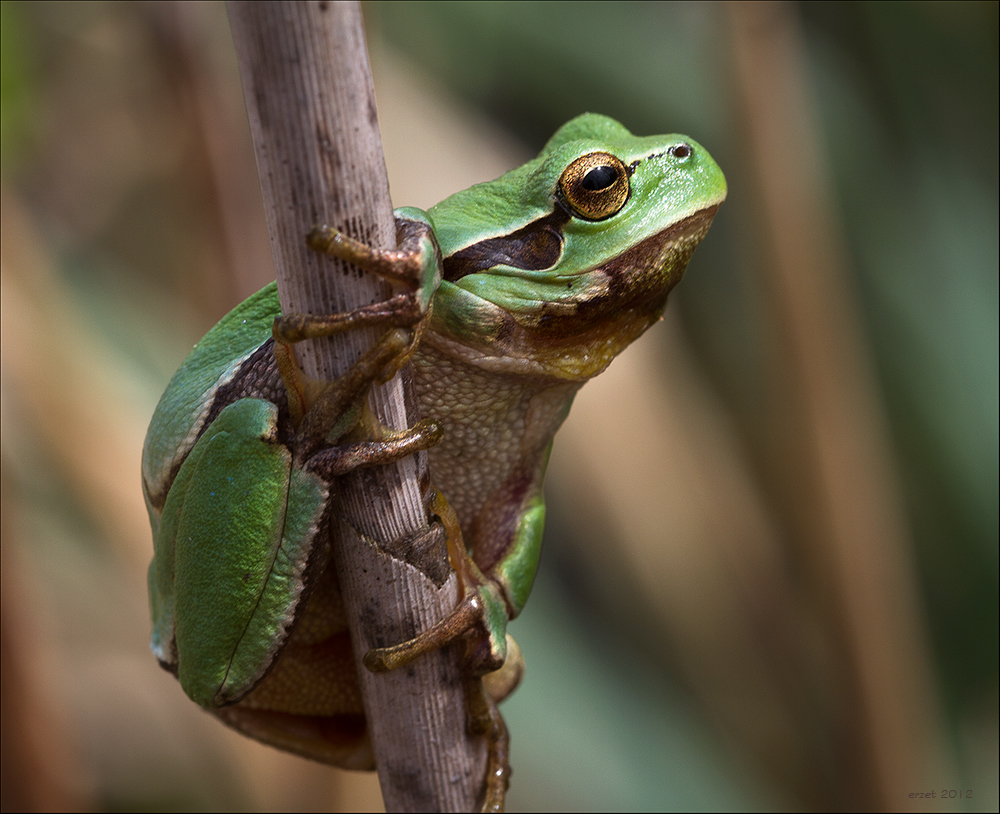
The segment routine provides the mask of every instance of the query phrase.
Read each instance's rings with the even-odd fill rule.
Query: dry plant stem
[[[895,809],[906,804],[907,793],[918,787],[940,787],[942,764],[925,643],[921,638],[910,545],[892,468],[886,430],[852,292],[836,226],[803,79],[808,74],[792,6],[772,3],[730,3],[729,7],[737,85],[747,122],[747,148],[754,162],[762,222],[771,306],[770,319],[786,353],[774,416],[784,427],[783,479],[796,497],[792,523],[810,566],[808,578],[827,619],[843,665],[847,698],[841,699],[854,716],[840,745],[841,772],[855,787],[842,789],[848,809]],[[799,414],[780,413],[783,404]]]
[[[395,248],[395,236],[359,6],[355,3],[285,2],[230,2],[229,13],[241,72],[283,312],[338,313],[387,298],[386,283],[307,248],[304,237],[313,225],[327,223],[376,248]],[[334,555],[346,603],[357,665],[368,648],[402,642],[446,614],[459,600],[454,573],[441,585],[416,568],[386,552],[405,540],[428,530],[419,482],[426,474],[425,454],[344,478],[342,504],[337,511]],[[454,647],[421,657],[408,668],[377,675],[358,668],[386,810],[472,811],[480,794],[485,770],[485,744],[467,735],[460,667]],[[379,331],[356,330],[336,337],[300,343],[295,350],[307,375],[331,381],[378,338]],[[399,376],[372,393],[372,408],[383,423],[398,430],[414,424],[417,417]]]

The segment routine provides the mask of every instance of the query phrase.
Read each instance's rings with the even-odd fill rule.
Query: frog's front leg
[[[317,252],[332,255],[391,281],[408,286],[411,290],[396,294],[387,300],[359,308],[347,313],[322,316],[291,314],[280,317],[280,333],[287,342],[332,335],[350,329],[367,325],[407,327],[417,326],[406,359],[412,354],[429,320],[432,299],[441,281],[442,268],[441,253],[430,219],[421,209],[407,208],[396,211],[398,250],[385,250],[372,248],[326,225],[314,227],[307,237],[308,246]]]
[[[382,368],[372,373],[367,383],[387,381],[408,362],[419,342],[429,321],[432,298],[441,280],[441,252],[429,218],[421,209],[398,209],[396,218],[398,250],[382,250],[369,247],[325,225],[312,228],[306,241],[313,250],[340,258],[389,280],[407,285],[410,290],[395,294],[387,300],[339,314],[319,315],[288,313],[275,318],[272,332],[275,340],[274,355],[289,397],[289,408],[293,422],[297,427],[327,383],[308,381],[296,363],[293,345],[304,340],[334,335],[360,327],[407,328],[413,331],[405,345],[390,354]],[[382,339],[382,352],[395,343],[388,333]]]

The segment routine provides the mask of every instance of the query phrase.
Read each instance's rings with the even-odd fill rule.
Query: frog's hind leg
[[[486,690],[481,679],[470,677],[465,680],[466,710],[469,730],[472,734],[485,736],[488,746],[487,769],[485,781],[484,799],[481,812],[498,812],[503,810],[505,796],[512,773],[509,762],[510,743],[508,730],[496,703]]]
[[[465,638],[464,667],[473,675],[479,676],[499,670],[507,657],[507,642],[506,627],[509,616],[509,609],[500,587],[493,581],[484,576],[466,548],[457,516],[447,500],[439,491],[435,491],[430,503],[431,510],[445,527],[450,561],[459,578],[462,597],[457,606],[440,620],[411,639],[400,644],[368,650],[363,659],[364,665],[374,672],[383,672],[403,666],[422,654],[442,647],[461,637]]]
[[[341,376],[323,387],[307,406],[303,399],[299,409],[305,411],[297,423],[295,448],[297,457],[310,468],[329,477],[335,477],[361,467],[387,464],[432,446],[441,440],[442,430],[438,422],[426,419],[406,430],[394,430],[381,424],[368,408],[366,397],[371,387],[388,365],[392,365],[409,342],[405,331],[395,329],[388,332]],[[284,363],[294,366],[292,387],[299,387],[298,370],[293,360],[287,358]],[[289,388],[289,403],[300,397]],[[280,368],[283,362],[276,352]]]

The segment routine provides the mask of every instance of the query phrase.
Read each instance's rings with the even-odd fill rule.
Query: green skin
[[[295,410],[287,370],[279,370],[270,340],[280,308],[274,283],[239,305],[199,342],[172,379],[153,415],[143,453],[142,478],[156,549],[149,573],[154,653],[192,699],[252,736],[315,759],[359,769],[370,760],[357,739],[331,746],[332,732],[361,714],[349,652],[332,646],[344,634],[336,578],[329,560],[327,527],[336,508],[336,476],[357,466],[389,461],[428,446],[433,483],[454,510],[467,554],[458,564],[467,595],[478,597],[482,609],[472,622],[455,621],[429,643],[372,651],[364,661],[371,669],[389,669],[470,630],[478,647],[469,648],[468,667],[477,676],[502,666],[506,656],[506,623],[524,608],[537,568],[545,512],[542,485],[553,436],[566,416],[576,390],[656,321],[727,191],[723,174],[705,150],[683,135],[636,138],[613,119],[586,113],[560,128],[536,159],[500,178],[453,195],[426,212],[403,208],[396,213],[410,270],[396,273],[368,261],[372,253],[325,227],[311,238],[312,246],[385,274],[412,280],[408,315],[393,319],[349,317],[345,327],[376,322],[426,327],[412,358],[420,411],[440,425],[444,435],[425,426],[408,438],[376,443],[381,452],[363,460],[355,456],[368,385],[402,353],[391,341],[354,369],[354,384],[334,383],[316,401]],[[324,695],[297,672],[322,645]],[[617,157],[616,170],[586,175],[605,153]],[[278,320],[279,346],[303,337]]]

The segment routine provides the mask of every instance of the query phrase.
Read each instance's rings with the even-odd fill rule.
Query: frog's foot
[[[308,339],[334,335],[357,328],[371,326],[409,328],[420,323],[424,316],[412,293],[395,295],[387,300],[358,308],[347,313],[323,315],[292,313],[275,318],[273,333],[276,341],[292,344]]]
[[[429,315],[431,300],[441,280],[441,252],[431,225],[425,220],[397,219],[397,238],[400,244],[400,250],[385,250],[372,248],[326,225],[314,227],[307,237],[307,244],[315,251],[337,257],[393,282],[406,286],[409,290],[395,295],[384,301],[361,307],[343,314],[315,315],[291,313],[275,319],[274,334],[276,341],[292,344],[308,339],[334,335],[354,328],[373,325],[387,327],[417,327],[417,332],[421,333]]]
[[[293,358],[282,354],[283,346],[275,344],[275,357],[286,383],[289,410],[297,429],[295,447],[298,458],[304,466],[329,478],[341,475],[359,468],[390,463],[432,446],[441,440],[443,432],[439,424],[432,420],[423,420],[407,430],[393,430],[380,423],[368,408],[365,399],[372,383],[408,343],[405,331],[396,329],[387,333],[340,377],[330,383],[316,382],[302,375]],[[335,446],[329,446],[331,439],[339,439]]]
[[[375,249],[352,238],[327,225],[314,227],[307,237],[307,244],[315,251],[337,257],[393,282],[408,286],[412,290],[389,301],[402,314],[409,315],[415,312],[419,318],[429,313],[431,300],[440,283],[442,272],[441,250],[428,216],[420,210],[410,208],[397,211],[396,221],[398,250]]]
[[[470,734],[485,736],[488,744],[487,771],[485,781],[485,792],[481,812],[503,812],[505,795],[512,773],[509,762],[509,733],[495,701],[484,688],[482,679],[469,677],[465,682],[466,712]]]
[[[467,723],[470,734],[481,736],[487,740],[488,750],[484,797],[481,812],[502,812],[511,774],[509,762],[509,733],[496,703],[515,688],[523,673],[523,662],[514,640],[507,636],[507,642],[517,650],[517,657],[508,660],[500,670],[481,678],[470,671],[464,679]],[[417,645],[421,636],[400,646],[371,650],[364,657],[365,666],[375,671],[387,670],[407,663],[421,653],[442,646],[434,641],[427,648]]]
[[[459,577],[464,596],[457,606],[437,623],[410,640],[394,646],[369,650],[363,658],[364,666],[376,673],[404,666],[422,654],[445,646],[459,638],[464,638],[466,645],[463,664],[467,718],[470,733],[486,737],[489,749],[482,811],[502,811],[510,776],[508,731],[497,706],[520,682],[524,669],[520,648],[506,632],[509,610],[499,586],[485,578],[466,550],[456,515],[440,492],[435,492],[430,505],[446,529],[450,560]]]
[[[289,408],[296,427],[307,412],[325,383],[310,382],[296,363],[293,345],[304,340],[336,335],[352,329],[369,326],[410,330],[408,335],[390,330],[383,337],[379,360],[373,371],[371,361],[364,364],[366,384],[386,382],[409,361],[420,342],[429,322],[432,298],[441,280],[441,253],[428,216],[418,210],[400,210],[404,217],[397,218],[397,238],[401,248],[393,251],[374,249],[327,226],[314,227],[307,238],[310,247],[319,252],[333,255],[394,282],[406,285],[410,290],[395,294],[385,301],[363,306],[346,313],[322,315],[291,313],[278,316],[273,323],[274,355],[289,397]],[[396,340],[399,335],[406,336],[406,341],[401,344]],[[380,355],[390,347],[395,347],[391,353]]]
[[[274,354],[287,387],[295,387],[295,380],[303,378],[295,362],[292,345],[305,340],[334,335],[358,328],[371,326],[391,328],[382,338],[388,337],[401,329],[410,329],[410,335],[400,332],[407,339],[372,375],[370,381],[386,382],[410,360],[423,336],[429,321],[430,310],[416,301],[416,292],[395,295],[388,300],[361,307],[343,314],[316,315],[293,313],[277,316],[273,322]]]
[[[506,635],[502,634],[499,647],[496,643],[496,635],[489,629],[491,621],[501,614],[506,624],[506,606],[495,585],[486,584],[479,590],[467,593],[458,606],[437,623],[410,640],[396,645],[368,650],[363,659],[364,665],[373,672],[384,672],[404,666],[423,654],[444,647],[464,635],[467,639],[465,667],[471,674],[480,675],[500,669],[506,657]]]
[[[501,669],[507,657],[506,625],[510,614],[507,603],[499,586],[484,576],[466,549],[458,521],[453,509],[440,492],[435,492],[429,507],[445,526],[450,563],[458,575],[463,596],[457,607],[436,623],[410,640],[393,646],[368,650],[362,662],[373,672],[387,671],[405,665],[422,654],[445,646],[463,636],[467,646],[462,667],[471,675],[480,676]]]
[[[274,343],[274,356],[287,393],[287,404],[297,436],[296,447],[300,460],[307,460],[318,449],[334,439],[396,442],[401,436],[379,424],[367,409],[365,401],[372,384],[380,379],[387,370],[394,370],[400,354],[404,352],[410,341],[406,331],[394,329],[385,334],[338,378],[330,382],[312,379],[300,370],[290,346],[280,342]],[[353,437],[345,437],[354,429]]]
[[[381,439],[341,444],[318,451],[308,460],[307,468],[320,473],[327,479],[343,475],[360,468],[389,464],[420,451],[428,449],[438,443],[444,435],[441,426],[433,420],[422,420],[409,429],[401,431],[386,431]]]

